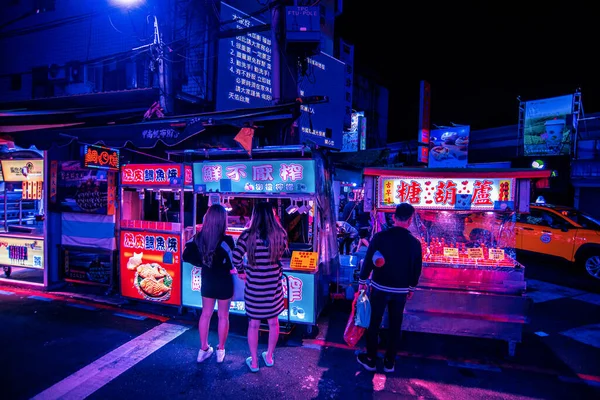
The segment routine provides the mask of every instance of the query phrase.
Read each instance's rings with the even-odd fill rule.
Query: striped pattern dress
[[[247,252],[247,242],[249,233],[246,229],[240,236],[232,253],[233,264],[239,272],[246,274],[246,282],[244,294],[246,313],[249,318],[262,320],[277,317],[284,309],[284,300],[282,278],[283,269],[280,263],[274,263],[269,260],[269,252],[268,243],[257,239],[255,257],[255,265],[243,265],[243,260],[244,256]]]

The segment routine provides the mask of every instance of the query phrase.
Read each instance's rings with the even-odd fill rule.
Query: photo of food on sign
[[[143,263],[143,252],[133,254],[129,259],[127,265],[127,269],[135,273],[134,286],[143,297],[147,300],[163,301],[170,299],[173,280],[167,270],[157,263]]]
[[[430,138],[429,161],[428,166],[434,168],[443,168],[466,167],[468,159],[468,150],[470,126],[456,126],[454,127],[445,127],[442,129],[436,129],[431,131]]]

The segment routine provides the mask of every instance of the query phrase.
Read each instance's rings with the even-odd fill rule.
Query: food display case
[[[22,276],[24,280],[37,283],[44,283],[43,273],[39,274],[31,271],[41,271],[45,269],[44,211],[43,207],[44,161],[40,159],[29,159],[17,160],[11,159],[1,161],[2,172],[0,178],[0,182],[2,189],[3,204],[0,208],[0,213],[2,217],[0,221],[0,264],[3,268],[5,277],[9,278],[13,273],[13,279],[19,279],[16,275]]]
[[[272,203],[283,226],[288,231],[289,249],[281,261],[283,268],[283,285],[286,308],[279,317],[282,321],[304,325],[311,331],[328,298],[329,283],[336,270],[337,255],[334,232],[335,226],[330,181],[326,181],[327,173],[322,162],[309,155],[305,157],[252,160],[242,159],[216,161],[212,159],[194,163],[194,190],[200,197],[205,197],[207,206],[216,202],[223,204],[228,212],[228,232],[236,241],[249,222],[254,204],[260,201],[268,201]],[[183,262],[183,306],[202,308],[200,292],[202,283],[200,267]],[[232,314],[245,315],[245,301],[232,301],[229,309]]]
[[[174,306],[181,306],[181,258],[185,242],[193,236],[196,205],[193,201],[192,184],[192,165],[178,164],[129,164],[121,167],[121,201],[119,274],[121,294],[128,298]]]
[[[459,169],[390,169],[368,168],[364,171],[366,208],[385,213],[393,213],[397,204],[404,202],[414,205],[416,212],[410,231],[422,242],[423,268],[415,296],[406,304],[403,329],[410,331],[499,339],[507,341],[509,354],[514,355],[517,343],[521,341],[523,323],[527,323],[528,300],[525,296],[526,286],[525,269],[516,259],[515,246],[517,233],[515,229],[516,212],[529,212],[530,183],[532,179],[548,177],[549,171],[510,170]]]

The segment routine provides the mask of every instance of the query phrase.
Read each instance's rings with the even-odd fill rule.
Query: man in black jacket
[[[367,352],[357,355],[357,360],[367,371],[375,371],[379,333],[383,315],[387,305],[389,320],[389,338],[384,360],[384,372],[394,372],[397,349],[401,334],[404,307],[407,299],[411,299],[415,288],[418,283],[422,267],[422,252],[420,242],[409,232],[408,228],[412,222],[415,210],[413,206],[404,202],[397,206],[394,215],[394,226],[387,230],[375,234],[368,248],[359,277],[359,290],[367,290],[367,280],[372,272],[370,301],[371,307],[371,319],[366,335]],[[377,250],[385,260],[382,267],[376,267],[372,258]]]

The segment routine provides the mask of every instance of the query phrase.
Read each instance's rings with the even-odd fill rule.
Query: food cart
[[[524,267],[516,260],[515,245],[515,232],[516,213],[528,213],[531,179],[549,177],[549,171],[508,169],[456,169],[404,168],[400,169],[366,168],[364,172],[365,188],[365,209],[393,213],[397,204],[404,202],[412,204],[417,210],[411,229],[413,235],[420,240],[423,252],[423,268],[418,287],[412,300],[407,303],[404,314],[403,329],[411,331],[498,339],[507,341],[509,354],[514,356],[517,343],[521,342],[523,324],[527,323],[528,300],[525,296],[526,286]]]
[[[333,198],[331,194],[331,175],[319,153],[311,152],[307,149],[300,152],[286,151],[271,152],[257,149],[253,153],[253,159],[241,158],[215,160],[209,159],[194,163],[194,191],[198,196],[205,197],[206,201],[198,201],[198,204],[222,203],[228,212],[228,233],[236,240],[249,222],[254,204],[259,201],[269,200],[274,206],[278,217],[288,232],[289,250],[282,261],[284,271],[283,278],[286,308],[279,318],[292,324],[304,325],[309,333],[316,324],[318,316],[328,300],[330,278],[336,273],[339,263],[335,238],[335,217],[333,211]],[[202,308],[200,268],[183,262],[183,305],[187,307]],[[231,314],[245,315],[245,301],[232,301],[230,309]]]
[[[122,166],[121,172],[120,199],[121,203],[119,272],[121,293],[124,297],[173,306],[181,306],[181,258],[185,242],[193,235],[196,205],[192,201],[192,165],[174,164],[130,164]]]
[[[2,172],[0,176],[3,200],[0,236],[0,264],[3,268],[6,278],[10,277],[14,270],[19,272],[18,281],[21,277],[25,282],[43,284],[44,280],[43,276],[37,277],[27,273],[27,270],[34,270],[45,271],[45,242],[43,216],[44,209],[43,205],[44,161],[40,159],[28,159],[16,160],[1,160]]]

